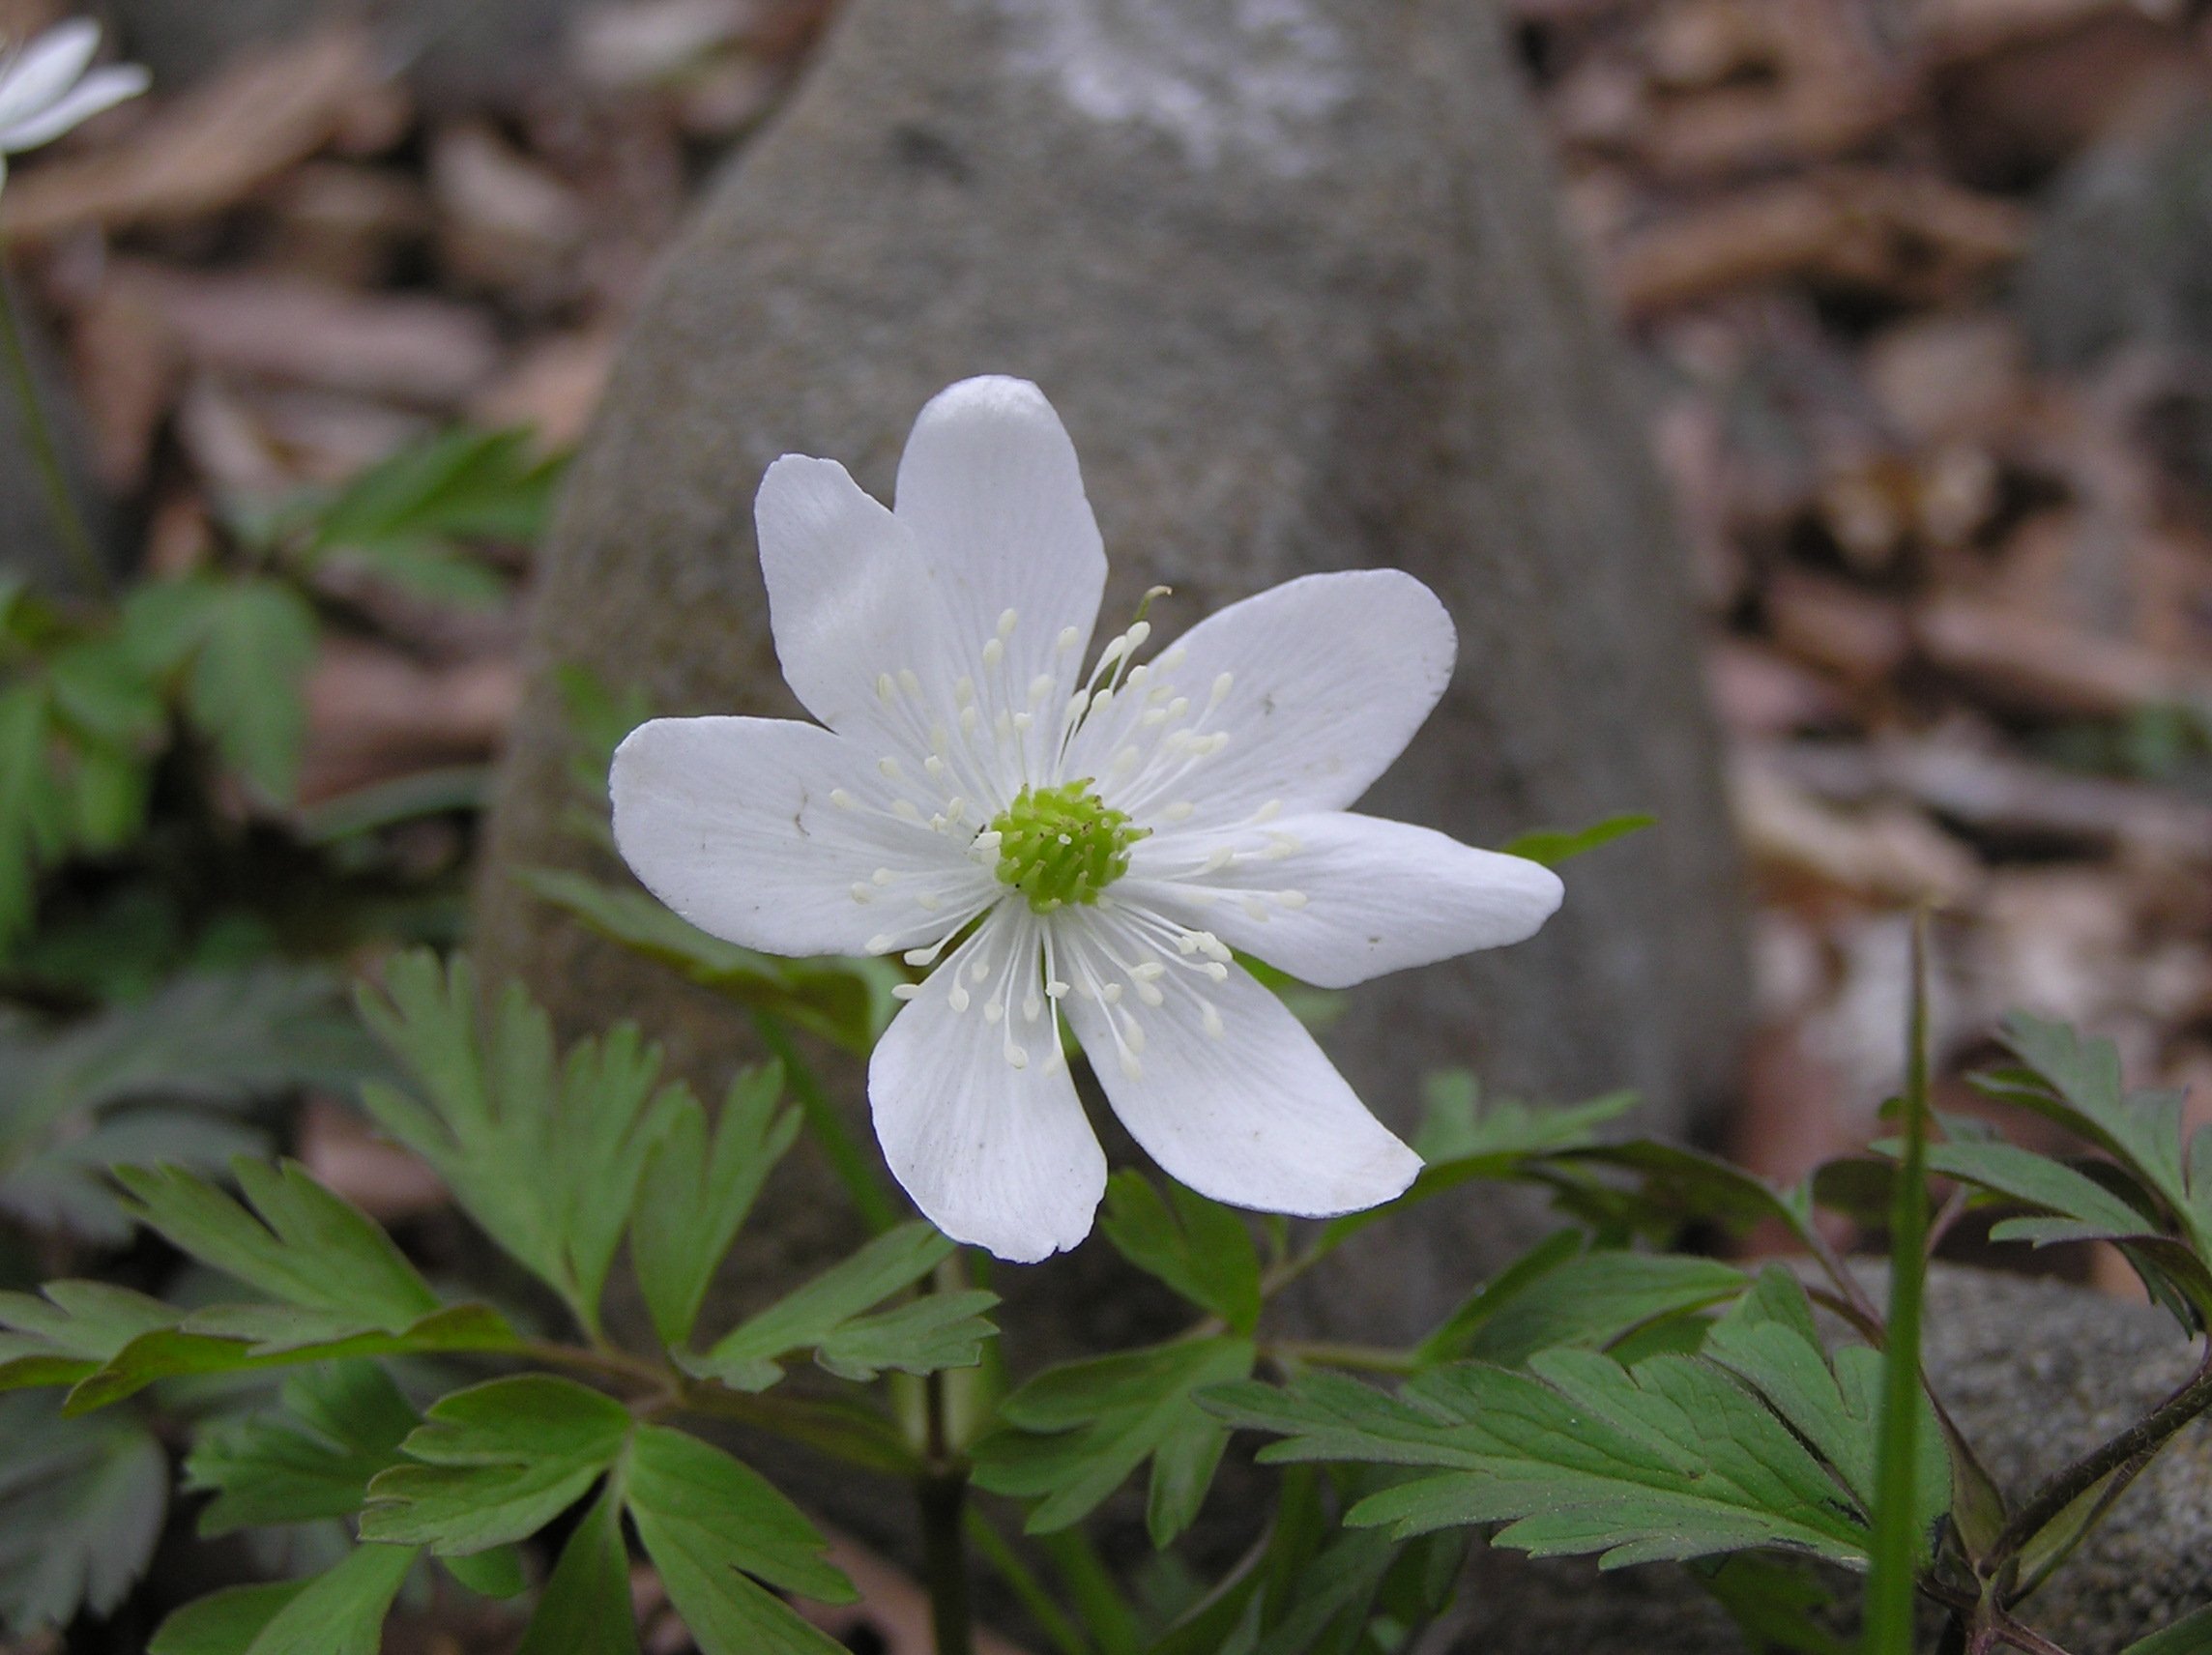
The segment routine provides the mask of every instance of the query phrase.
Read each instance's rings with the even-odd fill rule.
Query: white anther
[[[856,882],[850,887],[851,898],[857,903],[865,904],[872,900],[872,890],[866,884]]]
[[[1141,1056],[1146,1049],[1146,1036],[1142,1026],[1131,1017],[1126,1024],[1124,1038],[1128,1052]]]
[[[902,668],[897,675],[897,681],[900,688],[909,696],[919,698],[921,686],[917,676],[912,668]]]
[[[956,682],[954,689],[954,697],[956,705],[965,706],[975,701],[975,688],[973,677],[964,675]]]
[[[963,796],[954,796],[946,801],[944,820],[949,824],[957,825],[963,821],[967,810],[967,801]]]
[[[1115,692],[1111,687],[1097,689],[1091,696],[1091,706],[1093,712],[1103,711],[1114,700]]]
[[[1141,756],[1137,747],[1132,745],[1123,748],[1116,756],[1112,765],[1112,772],[1116,774],[1124,774],[1135,768]]]
[[[1133,653],[1148,640],[1152,630],[1151,624],[1148,621],[1139,620],[1132,624],[1126,635],[1129,653]]]
[[[1056,643],[1057,650],[1064,652],[1074,649],[1080,642],[1079,629],[1071,625],[1062,628],[1059,634]]]
[[[840,809],[849,810],[855,808],[855,800],[847,791],[840,788],[831,790],[830,798],[833,806]]]
[[[979,956],[971,962],[969,970],[970,979],[979,985],[989,974],[991,967],[989,961]]]
[[[971,996],[965,985],[955,981],[948,992],[947,998],[950,1008],[956,1013],[964,1013],[971,1003]]]
[[[879,673],[876,682],[876,688],[880,699],[888,705],[895,699],[895,685],[889,673]]]
[[[1227,963],[1233,958],[1232,951],[1210,931],[1196,932],[1200,949],[1210,959]]]
[[[1281,814],[1283,807],[1281,799],[1276,798],[1266,801],[1248,820],[1253,825],[1261,825],[1272,821]]]
[[[1014,732],[1010,715],[1005,711],[1001,711],[994,721],[994,731],[1000,740],[1009,740]]]
[[[1194,745],[1194,753],[1199,757],[1208,757],[1222,750],[1228,743],[1230,739],[1227,732],[1221,731],[1205,737]]]
[[[1187,646],[1179,642],[1158,658],[1157,666],[1164,672],[1172,671],[1179,667],[1187,657]]]
[[[1187,957],[1196,952],[1199,946],[1197,935],[1186,932],[1176,938],[1176,946],[1180,955]]]
[[[1163,819],[1174,824],[1188,820],[1195,812],[1195,805],[1191,801],[1181,800],[1170,803],[1162,812]]]
[[[1287,889],[1275,892],[1275,900],[1283,908],[1294,911],[1300,910],[1307,906],[1308,899],[1306,893],[1295,889]]]
[[[1265,859],[1278,861],[1295,855],[1300,848],[1299,842],[1292,835],[1280,833],[1270,834],[1268,846],[1260,854]]]
[[[1212,980],[1217,983],[1227,980],[1229,970],[1227,965],[1217,962],[1209,962],[1203,968],[1206,973]]]
[[[893,814],[908,822],[918,824],[922,821],[918,808],[908,798],[902,797],[894,799],[892,806]]]
[[[1000,1022],[1004,1014],[1004,1006],[1001,1002],[994,1000],[986,1003],[983,1014],[986,1023],[995,1026]]]
[[[1122,988],[1119,982],[1111,982],[1104,985],[1099,991],[1100,997],[1108,1006],[1118,1004],[1122,997]]]
[[[1029,1060],[1027,1051],[1008,1039],[1004,1046],[1004,1058],[1015,1069],[1026,1069]]]
[[[1033,1023],[1038,1020],[1042,1012],[1043,1002],[1037,991],[1033,987],[1025,997],[1023,1010],[1025,1020]]]
[[[1015,730],[1026,733],[1033,726],[1033,716],[1027,711],[1013,714],[1012,723]]]
[[[1121,1055],[1120,1065],[1125,1078],[1133,1082],[1141,1081],[1143,1072],[1141,1064],[1135,1053],[1123,1049]]]
[[[1070,993],[1071,985],[1065,981],[1055,978],[1047,982],[1044,991],[1047,998],[1056,1002],[1064,998]]]
[[[1232,672],[1224,671],[1217,675],[1212,684],[1209,697],[1209,706],[1218,706],[1230,693],[1235,682]]]
[[[1055,686],[1055,681],[1051,674],[1041,673],[1033,678],[1029,687],[1029,700],[1033,704],[1041,703],[1052,691]]]
[[[879,886],[888,886],[892,884],[895,878],[893,871],[887,867],[879,867],[873,871],[871,878],[874,884]]]
[[[943,759],[934,751],[924,761],[923,766],[925,772],[933,779],[941,778],[945,772],[946,768]]]
[[[894,757],[887,756],[879,760],[877,769],[887,779],[897,781],[903,779],[902,768]]]
[[[1016,628],[1019,619],[1018,613],[1013,607],[1004,610],[997,623],[997,638],[1004,640],[1010,637]]]
[[[1167,715],[1170,720],[1178,719],[1187,714],[1190,705],[1189,697],[1178,695],[1168,702],[1166,709]]]
[[[979,723],[979,715],[977,708],[971,703],[961,709],[958,715],[958,722],[964,734],[973,735]]]
[[[1162,991],[1150,981],[1138,981],[1133,985],[1140,1002],[1149,1007],[1156,1007],[1163,1003],[1164,998]]]
[[[1232,846],[1219,846],[1209,855],[1200,870],[1201,874],[1210,874],[1226,868],[1233,864],[1237,858],[1237,854]]]
[[[1165,710],[1155,707],[1144,713],[1139,721],[1140,727],[1149,728],[1156,727],[1166,721],[1167,715]]]
[[[1224,1026],[1217,1008],[1212,1002],[1201,1000],[1202,1015],[1202,1025],[1206,1032],[1210,1036],[1220,1038],[1224,1033]]]
[[[1090,704],[1090,691],[1078,689],[1070,698],[1063,714],[1063,722],[1071,724],[1081,718]]]
[[[1132,968],[1130,973],[1133,978],[1147,982],[1155,981],[1166,973],[1167,966],[1155,960],[1142,962]]]
[[[1004,642],[999,638],[994,636],[984,644],[981,653],[982,661],[986,668],[996,668],[1003,658],[1004,652]]]
[[[914,899],[917,906],[925,912],[932,913],[938,912],[942,906],[942,900],[934,894],[924,892],[916,894]]]
[[[1126,653],[1130,646],[1128,634],[1121,634],[1111,639],[1102,651],[1097,664],[1099,670],[1103,670]]]
[[[988,828],[977,834],[972,845],[972,849],[984,854],[991,854],[996,852],[1003,841],[1003,835],[999,830]]]
[[[867,941],[863,949],[869,955],[879,955],[889,951],[894,944],[895,939],[888,934],[878,934]]]
[[[1125,680],[1125,688],[1132,691],[1140,687],[1150,676],[1150,668],[1149,663],[1140,663],[1129,670]]]
[[[902,1002],[911,1001],[918,997],[921,992],[920,985],[909,983],[900,983],[892,986],[890,992],[893,998]]]
[[[1245,915],[1255,921],[1264,922],[1269,917],[1266,903],[1258,896],[1245,896],[1240,905]]]

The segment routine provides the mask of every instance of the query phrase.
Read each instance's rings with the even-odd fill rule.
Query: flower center
[[[989,824],[988,831],[998,834],[996,875],[1000,882],[1022,891],[1033,912],[1045,915],[1069,904],[1093,904],[1102,890],[1128,872],[1128,850],[1150,830],[1134,827],[1125,813],[1104,805],[1087,777],[1053,787],[1025,786],[1009,805]]]

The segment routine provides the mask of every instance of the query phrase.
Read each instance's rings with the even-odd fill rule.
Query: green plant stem
[[[929,1469],[916,1484],[923,1544],[924,1579],[929,1594],[935,1655],[973,1655],[969,1583],[964,1533],[968,1472],[949,1447],[944,1374],[931,1372],[925,1379]]]
[[[1404,1375],[1417,1371],[1414,1356],[1412,1350],[1327,1341],[1271,1340],[1263,1347],[1266,1354],[1283,1360],[1363,1371]]]
[[[1993,1578],[2039,1532],[2085,1492],[2115,1471],[2139,1471],[2172,1436],[2212,1407],[2212,1345],[2208,1345],[2206,1355],[2190,1380],[2148,1415],[2050,1478],[2006,1524],[1983,1563],[1985,1576]]]
[[[965,1514],[966,1532],[979,1553],[995,1570],[1062,1655],[1093,1655],[1093,1646],[1081,1628],[1062,1610],[1043,1583],[1013,1546],[980,1509],[971,1503]]]
[[[77,507],[60,461],[59,447],[31,370],[13,290],[6,269],[6,245],[0,241],[0,355],[4,355],[34,467],[40,478],[57,537],[89,594],[103,600],[113,598],[112,585]]]
[[[1923,908],[1913,925],[1903,1154],[1894,1199],[1890,1241],[1890,1290],[1878,1431],[1871,1573],[1866,1592],[1863,1646],[1869,1655],[1910,1655],[1918,1536],[1914,1525],[1917,1432],[1922,1388],[1919,1369],[1920,1331],[1928,1224],[1925,1175],[1929,1086],[1927,987],[1928,915]]]
[[[901,1222],[899,1210],[869,1159],[846,1128],[843,1119],[815,1074],[798,1051],[781,1020],[756,1008],[752,1015],[763,1041],[781,1063],[807,1128],[852,1198],[862,1221],[876,1234],[884,1234]]]

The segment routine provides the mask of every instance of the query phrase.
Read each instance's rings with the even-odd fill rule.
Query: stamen
[[[908,696],[918,698],[921,692],[920,682],[912,668],[902,668],[897,675],[898,683]]]
[[[1016,628],[1019,619],[1018,612],[1012,608],[1006,608],[1000,617],[997,625],[997,638],[1002,641],[1010,637]]]
[[[830,796],[830,801],[834,807],[845,810],[855,809],[856,801],[851,794],[840,788],[831,790]]]
[[[922,991],[920,985],[910,983],[899,983],[892,986],[890,992],[893,998],[902,1002],[912,1001],[919,996]]]

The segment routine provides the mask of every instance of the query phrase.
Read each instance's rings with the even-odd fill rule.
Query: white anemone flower
[[[6,158],[49,143],[95,115],[145,91],[151,82],[142,65],[117,65],[89,70],[102,35],[98,24],[78,17],[56,25],[0,58],[0,183],[6,178]]]
[[[868,1075],[873,1122],[892,1173],[923,1213],[951,1237],[1025,1263],[1076,1244],[1091,1229],[1107,1166],[1062,1058],[1062,1018],[1087,1052],[1113,1111],[1157,1165],[1196,1192],[1239,1206],[1314,1217],[1371,1207],[1403,1192],[1420,1159],[1368,1112],[1301,1024],[1233,957],[1240,949],[1305,982],[1331,988],[1530,936],[1562,899],[1558,878],[1536,863],[1346,810],[1402,750],[1447,686],[1457,640],[1445,609],[1409,574],[1372,568],[1301,577],[1221,610],[1148,661],[1143,620],[1107,642],[1091,672],[1083,669],[1107,566],[1069,437],[1034,385],[995,376],[954,384],[922,410],[901,457],[893,510],[869,498],[834,461],[787,454],[769,469],[756,499],[758,540],[777,653],[791,689],[820,723],[737,716],[655,719],[625,740],[611,768],[615,839],[632,870],[670,908],[710,934],[779,955],[894,953],[929,972],[877,1045]]]

